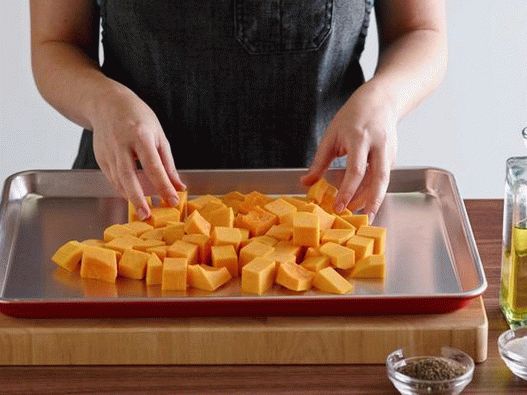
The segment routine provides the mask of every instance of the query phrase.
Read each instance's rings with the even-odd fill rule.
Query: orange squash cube
[[[358,236],[368,237],[374,239],[374,249],[373,254],[385,254],[386,234],[386,228],[375,226],[361,226],[357,232]]]
[[[309,290],[312,286],[312,282],[315,274],[308,270],[294,263],[287,262],[289,263],[279,263],[276,279],[276,283],[290,290],[295,291],[305,291]]]
[[[225,267],[229,272],[233,278],[238,276],[238,256],[235,249],[232,245],[221,245],[217,246],[212,246],[211,251],[212,267]]]
[[[104,237],[103,237],[105,242],[109,242],[115,238],[126,236],[133,236],[135,237],[136,232],[125,225],[117,224],[115,224],[108,227],[104,230]]]
[[[306,194],[307,199],[315,202],[319,204],[321,203],[324,195],[326,191],[330,184],[327,182],[325,178],[320,178],[319,180],[312,185],[311,185]]]
[[[118,237],[113,239],[105,244],[104,247],[110,249],[117,251],[122,254],[124,251],[135,248],[133,247],[140,244],[143,240],[134,236],[128,235],[129,236]]]
[[[77,241],[72,240],[59,247],[52,257],[51,260],[58,265],[67,270],[72,272],[77,270],[81,261],[83,252],[83,245]]]
[[[187,213],[188,215],[192,214],[195,210],[203,209],[202,208],[209,203],[215,203],[222,204],[222,201],[218,198],[212,195],[203,195],[194,199],[188,200],[187,203]]]
[[[325,244],[320,247],[320,252],[324,255],[329,256],[332,266],[341,269],[348,269],[352,268],[355,264],[355,255],[354,250],[351,249],[332,242],[330,242]]]
[[[315,203],[311,203],[306,206],[304,211],[315,214],[319,219],[320,229],[323,230],[331,228],[335,220],[335,216],[327,212]]]
[[[257,206],[250,211],[246,214],[238,214],[237,227],[248,229],[250,233],[251,237],[265,234],[272,226],[278,224],[278,217],[275,215]]]
[[[327,267],[316,272],[316,273],[312,283],[314,287],[324,292],[338,294],[345,294],[351,292],[353,288],[351,284],[343,277],[336,271],[332,267]]]
[[[321,239],[321,243],[323,244],[328,242],[332,242],[343,245],[355,234],[355,229],[327,229],[322,232]]]
[[[211,246],[211,242],[209,237],[205,235],[199,234],[190,234],[183,236],[182,241],[188,242],[194,244],[198,246],[198,262],[204,264],[210,264]]]
[[[241,239],[242,241],[247,240],[249,239],[250,235],[249,229],[237,228],[241,234]]]
[[[119,261],[118,266],[118,273],[120,276],[132,279],[137,279],[139,280],[145,277],[147,261],[151,256],[150,254],[141,251],[133,250],[125,250],[123,255]]]
[[[322,256],[312,256],[305,258],[303,262],[300,265],[307,270],[311,271],[312,272],[317,272],[320,270],[330,266],[330,261],[329,257],[321,255]]]
[[[160,259],[162,261],[166,258],[167,254],[168,246],[164,245],[166,246],[153,247],[147,248],[145,252],[149,253],[153,253],[157,255]]]
[[[139,220],[136,215],[136,211],[134,206],[133,205],[129,200],[128,203],[128,222],[138,221]],[[149,207],[152,207],[152,198],[149,196],[145,196],[146,200]]]
[[[261,235],[263,236],[258,236],[243,240],[242,241],[240,245],[241,247],[242,248],[254,241],[257,241],[263,244],[270,245],[268,246],[273,246],[277,244],[278,240],[273,237],[266,235]],[[237,228],[241,230],[243,229]]]
[[[248,263],[256,258],[260,257],[264,257],[270,254],[274,251],[274,248],[268,245],[262,243],[258,241],[253,241],[244,247],[240,249],[239,260],[240,270]]]
[[[160,227],[162,228],[156,228],[149,231],[147,231],[141,234],[140,238],[144,240],[148,240],[152,239],[157,240],[163,240],[164,228],[165,227]]]
[[[271,288],[274,282],[276,270],[276,266],[274,261],[263,257],[259,257],[254,259],[243,267],[241,278],[241,288],[243,292],[261,295]]]
[[[198,251],[199,249],[197,245],[195,244],[180,240],[177,240],[168,248],[167,253],[168,257],[181,257],[187,259],[188,264],[193,264],[198,263]]]
[[[186,291],[187,287],[188,273],[188,264],[186,258],[165,258],[163,263],[161,288],[162,290],[181,291]]]
[[[146,252],[148,248],[161,247],[165,246],[165,242],[163,241],[151,239],[147,240],[143,240],[139,239],[138,244],[133,245],[133,249],[144,252]]]
[[[245,199],[245,195],[237,191],[232,191],[222,196],[221,200],[223,201],[228,200],[237,200],[242,201]]]
[[[201,215],[198,210],[195,210],[186,218],[184,228],[185,233],[190,234],[202,234],[210,237],[211,226]]]
[[[293,214],[298,210],[295,206],[283,199],[279,198],[264,205],[265,209],[278,217],[280,223],[287,223],[291,224]]]
[[[166,226],[169,221],[181,221],[181,214],[179,210],[175,208],[169,207],[155,207],[151,209],[151,216],[147,221],[155,228],[160,228]]]
[[[328,185],[328,187],[326,190],[320,203],[320,207],[324,209],[327,213],[333,214],[335,213],[334,206],[336,197],[338,192],[337,188],[332,185]]]
[[[232,278],[227,268],[225,267],[212,267],[205,265],[192,265],[188,267],[188,279],[190,286],[202,290],[212,292],[228,282]]]
[[[147,261],[146,268],[146,283],[148,286],[153,285],[157,285],[162,283],[162,275],[163,263],[161,259],[155,253],[150,253],[150,257]]]
[[[205,212],[201,212],[203,217],[213,226],[219,226],[232,228],[234,225],[234,210],[230,207],[224,206],[214,210]]]
[[[350,238],[346,243],[347,247],[355,251],[355,258],[357,262],[362,259],[368,256],[373,254],[374,239],[369,238],[355,235]]]
[[[335,219],[332,228],[333,229],[353,229],[354,232],[356,232],[356,229],[352,224],[345,220],[341,217],[337,215],[336,214]]]
[[[116,252],[108,249],[91,246],[85,246],[83,249],[83,253],[81,262],[80,275],[83,278],[91,278],[111,283],[115,283],[117,275],[117,257]]]
[[[291,242],[287,241],[280,241],[275,245],[274,246],[276,253],[294,255],[299,259],[303,254],[304,252],[304,247],[300,246],[293,245]]]
[[[163,240],[168,244],[173,244],[177,240],[181,240],[185,233],[184,226],[186,225],[182,222],[171,222],[166,225],[163,229]]]
[[[314,256],[320,256],[322,255],[317,248],[309,247],[306,250],[304,257],[305,258],[311,257]]]
[[[300,199],[299,197],[285,196],[281,196],[281,200],[282,199],[289,203],[297,208],[297,211],[306,211],[303,209],[305,209],[308,203],[304,200]]]
[[[384,253],[377,255],[370,255],[358,261],[352,271],[351,276],[353,278],[384,278],[386,270],[385,259]]]
[[[283,240],[287,241],[291,239],[292,237],[293,230],[292,223],[290,224],[283,223],[278,225],[274,225],[267,231],[265,235],[270,236],[274,238],[279,240]]]
[[[317,247],[319,246],[320,232],[319,217],[315,214],[304,212],[298,212],[294,214],[293,221],[293,244],[298,246]]]
[[[241,229],[220,226],[217,226],[213,229],[211,237],[213,246],[232,245],[238,252],[242,238],[242,234],[239,230]]]
[[[139,221],[135,221],[125,224],[125,226],[126,226],[135,232],[134,236],[138,237],[143,233],[150,230],[154,229],[153,226],[152,226],[145,222]]]
[[[358,229],[363,226],[368,226],[368,215],[364,214],[357,214],[355,215],[345,215],[341,216],[342,218],[351,224],[357,229]]]

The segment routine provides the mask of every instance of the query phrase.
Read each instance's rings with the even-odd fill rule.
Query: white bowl
[[[527,327],[520,327],[515,329],[511,329],[501,334],[498,339],[498,348],[501,357],[510,370],[517,376],[527,381],[527,347],[524,347],[526,352],[525,353],[521,353],[517,346],[517,342],[524,338],[523,341],[527,342]]]

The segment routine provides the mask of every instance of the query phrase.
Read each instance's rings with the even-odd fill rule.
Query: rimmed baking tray
[[[301,293],[289,292],[277,286],[263,296],[242,295],[238,281],[232,281],[218,292],[210,293],[191,289],[186,293],[162,292],[159,286],[145,286],[143,282],[119,278],[115,285],[92,280],[81,279],[78,273],[69,273],[51,262],[50,258],[58,246],[71,239],[100,238],[105,226],[126,221],[127,209],[126,201],[118,197],[101,172],[88,170],[62,171],[27,171],[12,175],[5,182],[0,209],[0,311],[9,315],[23,317],[125,317],[235,315],[326,315],[434,313],[448,312],[460,308],[485,290],[487,283],[465,209],[452,174],[444,170],[433,168],[402,168],[393,170],[387,196],[374,223],[387,228],[387,272],[385,280],[353,280],[354,292],[347,295],[330,295],[315,291]],[[181,171],[181,176],[193,195],[226,193],[233,190],[248,192],[255,190],[274,195],[287,194],[304,194],[306,190],[298,181],[306,169],[267,169],[263,170],[195,170]],[[337,186],[343,175],[342,169],[330,169],[325,176]],[[143,180],[147,193],[153,193],[147,182]]]

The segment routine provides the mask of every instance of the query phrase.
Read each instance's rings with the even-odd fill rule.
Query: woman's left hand
[[[321,178],[335,158],[347,155],[346,170],[335,200],[335,210],[338,214],[346,207],[353,211],[361,209],[370,216],[370,222],[377,213],[384,199],[389,182],[390,170],[395,160],[397,145],[396,127],[398,119],[394,107],[388,98],[378,86],[372,80],[359,87],[337,113],[327,128],[316,153],[312,164],[308,172],[301,180],[305,185],[311,185]]]

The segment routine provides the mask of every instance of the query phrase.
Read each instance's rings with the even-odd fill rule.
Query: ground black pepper
[[[427,357],[414,361],[410,361],[406,364],[397,368],[396,370],[401,373],[410,377],[422,380],[449,380],[461,376],[466,372],[466,368],[463,365],[456,361],[438,357]]]

